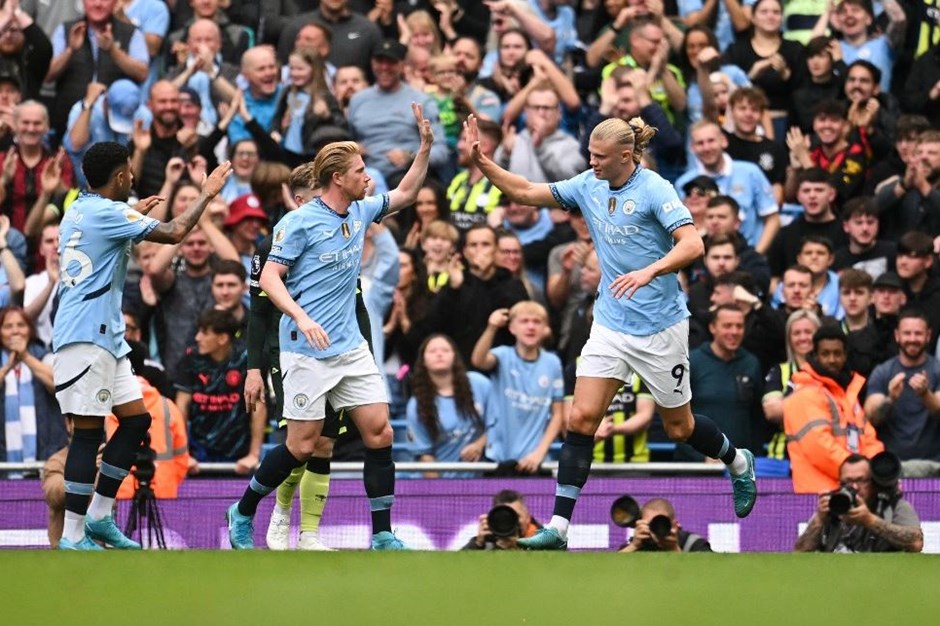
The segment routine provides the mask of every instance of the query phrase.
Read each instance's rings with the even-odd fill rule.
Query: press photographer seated
[[[504,489],[493,496],[493,507],[488,513],[480,515],[477,535],[469,540],[462,550],[509,550],[520,549],[516,544],[517,538],[533,536],[542,525],[531,516],[522,495],[514,490]]]
[[[898,485],[901,464],[895,455],[881,452],[870,460],[860,454],[851,454],[840,466],[840,487],[833,491],[821,494],[818,499],[817,510],[793,548],[798,552],[893,552],[897,551],[920,552],[923,548],[923,534],[917,514],[911,504],[902,498]]]
[[[664,498],[655,498],[646,502],[638,512],[638,516],[631,514],[630,509],[636,507],[636,501],[627,495],[616,500],[611,510],[611,517],[618,526],[634,528],[631,540],[618,551],[623,552],[652,551],[691,552],[712,552],[711,546],[708,541],[699,535],[683,530],[677,519],[675,510],[671,502]]]

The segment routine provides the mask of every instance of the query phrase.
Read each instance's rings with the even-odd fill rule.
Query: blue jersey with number
[[[132,243],[139,242],[158,225],[159,221],[141,214],[124,203],[107,199],[95,194],[83,193],[68,209],[60,225],[59,259],[60,271],[59,302],[54,322],[53,337],[53,349],[57,351],[68,345],[76,343],[92,343],[105,349],[118,358],[129,353],[130,349],[124,338],[125,326],[122,310],[123,292]]]
[[[654,172],[638,166],[626,184],[617,189],[611,189],[607,181],[597,179],[591,169],[567,180],[551,184],[550,188],[556,200],[565,208],[581,210],[595,245],[602,273],[599,295],[594,311],[595,320],[607,328],[631,335],[648,336],[659,332],[690,316],[676,274],[666,274],[653,279],[648,286],[642,287],[629,300],[625,295],[619,299],[614,298],[609,287],[618,276],[644,268],[665,256],[675,245],[671,234],[679,227],[693,223],[691,215],[669,183]]]
[[[289,266],[285,284],[291,296],[310,318],[322,326],[331,342],[324,351],[312,347],[289,315],[282,316],[279,328],[280,348],[282,352],[292,352],[319,358],[331,357],[350,351],[364,341],[360,331],[355,310],[356,283],[360,270],[365,232],[373,221],[379,221],[389,209],[389,195],[384,194],[351,203],[346,214],[339,215],[318,198],[285,215],[274,228],[272,247],[267,261]]]

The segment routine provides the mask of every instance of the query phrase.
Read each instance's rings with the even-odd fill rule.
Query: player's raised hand
[[[470,157],[475,162],[479,162],[483,157],[480,146],[480,138],[477,120],[475,114],[470,114],[464,123],[465,140],[470,148]]]
[[[412,108],[418,127],[422,146],[429,146],[433,144],[434,136],[430,121],[424,117],[422,105],[416,102],[412,102]]]
[[[330,346],[331,342],[325,330],[317,323],[308,317],[297,322],[298,328],[305,337],[311,346],[319,350],[324,350]]]
[[[161,202],[162,202],[166,199],[158,196],[152,196],[139,200],[135,206],[135,210],[142,214],[147,215]]]
[[[649,284],[655,277],[655,272],[648,268],[643,268],[617,277],[610,285],[610,289],[616,299],[618,299],[625,295],[630,300],[638,289]]]
[[[232,172],[232,166],[230,161],[225,161],[216,167],[208,177],[204,178],[202,185],[202,191],[211,198],[215,196],[219,193]]]

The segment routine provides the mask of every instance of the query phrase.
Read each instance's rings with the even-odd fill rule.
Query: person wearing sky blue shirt
[[[491,314],[486,328],[474,347],[472,365],[485,372],[491,372],[492,390],[488,412],[486,457],[499,463],[515,462],[517,471],[524,474],[536,473],[561,429],[563,412],[564,386],[562,365],[558,355],[541,349],[541,345],[549,333],[549,320],[547,310],[541,305],[532,301],[522,301],[507,309],[498,309]],[[492,347],[497,331],[506,325],[515,339],[515,345]]]
[[[846,315],[840,299],[839,280],[838,274],[830,269],[834,259],[833,244],[828,238],[820,235],[808,235],[801,241],[799,251],[796,258],[796,263],[809,269],[813,275],[811,291],[811,296],[820,307],[822,314],[841,321]],[[777,287],[770,302],[774,308],[779,308],[785,303],[782,281]]]
[[[163,0],[128,0],[123,8],[124,16],[136,27],[142,32],[151,58],[158,59],[165,39],[169,31],[170,19],[169,9]],[[145,93],[152,83],[156,81],[162,64],[158,61],[150,64],[150,71],[147,80],[143,86]]]
[[[146,216],[162,199],[154,196],[143,199],[133,209],[126,204],[133,184],[129,151],[114,141],[92,145],[83,159],[83,169],[91,192],[83,194],[70,206],[61,223],[59,251],[60,267],[59,301],[53,333],[54,371],[58,404],[74,425],[64,476],[66,507],[64,533],[58,549],[79,550],[101,550],[95,540],[120,549],[140,549],[140,545],[124,536],[113,521],[112,510],[117,490],[127,475],[150,425],[151,418],[143,402],[140,386],[133,374],[127,356],[131,350],[124,338],[125,326],[121,308],[131,244],[142,240],[178,244],[195,225],[230,173],[230,165],[224,162],[203,182],[201,194],[188,209],[166,224]],[[102,452],[100,470],[96,470],[96,456],[104,434],[104,418],[114,412],[120,424]]]
[[[62,144],[72,161],[76,187],[86,188],[86,182],[80,166],[84,156],[90,146],[103,141],[112,141],[126,146],[130,140],[134,122],[139,120],[148,128],[152,121],[152,114],[148,108],[141,105],[141,96],[143,92],[137,84],[127,79],[120,79],[108,86],[98,83],[90,83],[84,98],[75,103],[69,113],[67,128]]]
[[[835,5],[835,11],[830,13],[829,4],[820,17],[814,30],[814,35],[824,35],[830,23],[843,34],[840,42],[844,64],[850,65],[857,60],[865,60],[870,62],[881,70],[881,91],[889,93],[893,66],[897,51],[903,46],[906,30],[907,18],[904,10],[896,0],[886,0],[883,5],[888,21],[884,33],[873,36],[870,31],[875,19],[871,0],[844,0]]]
[[[765,255],[780,227],[780,217],[772,186],[763,171],[754,163],[733,160],[725,151],[727,139],[719,126],[712,121],[702,120],[692,126],[690,133],[692,150],[698,162],[675,181],[675,189],[684,195],[684,186],[697,176],[705,175],[714,179],[722,195],[729,195],[739,203],[741,224],[738,232],[757,252]]]
[[[423,462],[475,462],[482,458],[486,440],[487,413],[492,387],[488,378],[477,372],[468,372],[454,341],[445,334],[435,334],[427,338],[420,347],[410,379],[410,384],[414,394],[407,404],[406,413],[410,450],[417,460]],[[441,476],[448,478],[474,477],[473,473],[449,472]]]
[[[229,142],[234,143],[243,139],[251,139],[251,134],[245,125],[253,118],[267,133],[273,130],[274,118],[282,87],[279,81],[280,68],[277,63],[273,49],[266,46],[260,46],[246,51],[242,57],[241,67],[242,75],[247,82],[247,87],[244,91],[244,104],[249,114],[249,119],[245,120],[242,116],[236,116],[229,125],[228,132]]]
[[[576,23],[577,19],[574,9],[563,0],[528,0],[529,6],[538,17],[550,26],[555,36],[555,46],[553,60],[558,66],[562,65],[568,52],[578,48],[579,42]]]
[[[701,256],[705,247],[688,211],[667,181],[638,164],[656,131],[639,118],[604,120],[593,129],[589,145],[591,169],[567,180],[551,184],[533,183],[498,166],[480,152],[476,118],[471,115],[465,125],[472,159],[509,200],[534,206],[557,207],[581,211],[595,244],[602,275],[590,336],[582,351],[566,438],[560,454],[553,518],[547,527],[519,544],[528,549],[567,549],[567,530],[577,500],[588,477],[593,456],[595,434],[616,392],[636,374],[649,386],[669,437],[687,443],[709,458],[717,458],[730,467],[736,515],[746,517],[753,508],[757,495],[753,456],[748,451],[736,449],[709,417],[692,414],[688,367],[688,312],[676,273]]]
[[[282,313],[279,334],[284,405],[283,415],[287,420],[287,441],[267,454],[241,498],[227,509],[230,544],[236,549],[253,549],[253,518],[261,500],[311,457],[323,427],[327,399],[335,410],[347,409],[366,446],[363,476],[372,516],[373,550],[403,550],[405,546],[391,531],[390,510],[394,500],[394,466],[391,453],[392,435],[385,382],[359,329],[355,309],[356,282],[360,271],[365,234],[371,224],[414,203],[426,176],[434,133],[419,104],[411,104],[422,142],[414,160],[396,189],[380,196],[364,197],[370,182],[359,147],[355,142],[333,142],[322,148],[314,162],[314,176],[324,193],[284,217],[273,229],[272,247],[258,284]]]

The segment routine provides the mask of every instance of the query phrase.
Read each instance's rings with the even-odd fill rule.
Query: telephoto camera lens
[[[490,532],[495,538],[500,538],[517,537],[520,533],[520,521],[517,512],[510,505],[502,504],[492,508],[487,515],[487,521]]]
[[[613,523],[617,526],[623,528],[631,528],[635,527],[636,522],[640,515],[640,507],[636,500],[628,495],[623,495],[615,500],[612,505],[610,511],[610,516]]]
[[[657,515],[650,520],[649,525],[650,531],[660,542],[670,534],[672,527],[672,523],[669,517],[665,515]]]
[[[872,480],[876,486],[883,489],[892,490],[897,488],[902,469],[899,457],[893,453],[888,451],[884,451],[877,454],[871,459],[870,463],[872,475]]]
[[[846,514],[849,510],[855,506],[857,492],[849,487],[844,487],[830,493],[829,508],[830,514],[838,517]]]

